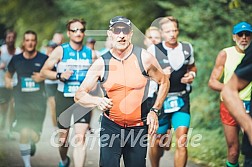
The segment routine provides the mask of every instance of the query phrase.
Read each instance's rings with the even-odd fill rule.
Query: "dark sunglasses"
[[[243,31],[236,34],[240,37],[244,37],[243,36],[244,33],[246,38],[247,37],[251,35],[251,32],[247,31]]]
[[[76,28],[74,29],[70,29],[68,30],[74,33],[77,33],[78,31],[78,30],[82,33],[86,32],[85,31],[85,28],[80,29]]]
[[[115,28],[111,28],[111,31],[115,34],[121,34],[119,33],[124,32],[122,33],[126,35],[129,34],[131,32],[131,28],[127,27],[121,28],[113,27]]]

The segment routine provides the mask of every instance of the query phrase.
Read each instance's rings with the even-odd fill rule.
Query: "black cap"
[[[131,27],[132,25],[130,20],[125,17],[121,16],[117,16],[113,18],[110,20],[109,28],[110,27],[111,28],[113,26],[118,23],[126,24],[127,26]]]

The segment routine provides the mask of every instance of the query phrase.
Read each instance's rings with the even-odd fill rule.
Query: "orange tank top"
[[[110,110],[105,112],[105,116],[119,125],[125,127],[140,126],[144,125],[144,121],[146,118],[149,111],[148,110],[145,101],[147,97],[148,91],[149,79],[143,74],[145,73],[143,69],[141,57],[141,48],[134,46],[133,50],[129,57],[124,60],[119,60],[112,56],[113,55],[109,52],[103,56],[105,64],[105,71],[104,76],[101,82],[103,90],[108,98],[112,99],[113,106]]]

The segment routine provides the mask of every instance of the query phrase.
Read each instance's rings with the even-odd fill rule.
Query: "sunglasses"
[[[240,37],[244,37],[242,36],[245,35],[245,37],[249,37],[251,34],[251,32],[247,31],[243,31],[236,34]]]
[[[129,34],[131,32],[131,28],[127,27],[121,28],[113,27],[115,28],[111,28],[111,31],[115,34],[121,34],[119,33],[124,32],[122,33],[126,35]]]
[[[74,33],[77,33],[79,31],[82,33],[84,33],[86,29],[84,28],[79,29],[77,28],[73,28],[75,29],[70,29],[68,30]]]

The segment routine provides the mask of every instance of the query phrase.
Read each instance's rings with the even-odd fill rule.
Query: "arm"
[[[40,72],[43,77],[53,80],[57,80],[56,79],[57,72],[53,71],[52,70],[56,63],[57,64],[61,59],[63,54],[63,50],[62,47],[59,46],[55,48],[50,55],[43,66]]]
[[[160,109],[162,109],[161,108],[166,97],[170,86],[170,83],[168,79],[170,77],[162,72],[162,70],[155,57],[153,56],[145,50],[144,51],[143,49],[141,57],[142,56],[143,65],[145,70],[152,80],[153,80],[159,84],[159,89],[157,93],[157,97],[155,102],[153,106],[153,108]],[[158,127],[158,119],[156,113],[150,111],[147,117],[147,124],[149,124],[149,132],[150,134],[154,134],[156,131]]]
[[[188,72],[184,74],[184,75],[181,79],[181,83],[187,84],[191,84],[194,80],[194,79],[196,76],[197,69],[195,65],[195,63],[191,64],[193,65],[188,65]]]
[[[5,69],[5,65],[1,60],[1,48],[0,50],[0,69]]]
[[[98,54],[97,56],[96,53],[93,49],[92,51],[92,62],[93,62],[98,58]]]
[[[181,79],[181,83],[187,84],[191,84],[194,80],[195,76],[196,78],[197,69],[195,63],[193,52],[193,49],[190,43],[191,52],[191,56],[189,61],[189,65],[187,67],[187,71]]]
[[[1,46],[0,49],[0,69],[5,71],[7,69],[7,65],[6,62],[2,61],[1,58]]]
[[[224,69],[224,67],[226,60],[226,56],[227,56],[225,51],[222,50],[218,55],[216,59],[215,65],[212,71],[208,84],[209,87],[214,90],[220,92],[222,89],[224,85],[224,84],[220,82],[220,78],[222,77]]]
[[[42,77],[53,80],[54,80],[58,79],[56,78],[57,72],[52,70],[56,63],[57,64],[62,59],[63,53],[63,48],[61,46],[57,46],[52,52],[43,66],[40,72]],[[65,80],[69,79],[73,72],[68,70],[61,73],[61,80]]]
[[[8,71],[5,73],[5,87],[8,89],[12,89],[12,80],[13,74]]]
[[[33,72],[33,75],[31,77],[34,81],[38,83],[39,82],[41,82],[45,80],[45,76],[44,78],[39,72]]]
[[[150,78],[159,84],[159,88],[156,101],[154,105],[153,104],[153,108],[160,109],[162,108],[163,102],[165,99],[167,95],[170,85],[169,79],[168,81],[169,76],[164,74],[162,70],[155,57],[153,56],[145,50],[143,50],[142,55],[142,59],[144,68]]]
[[[239,90],[240,90],[246,87],[249,83],[250,82],[241,79],[235,74],[233,74],[231,78],[228,82],[229,83],[225,84],[221,92],[221,95],[223,98],[225,106],[226,106],[231,114],[248,135],[249,137],[250,142],[252,145],[252,118],[247,114],[246,113],[244,106],[239,96]]]
[[[112,105],[112,100],[105,97],[92,96],[90,93],[90,92],[94,87],[99,79],[100,78],[101,78],[104,72],[104,63],[102,57],[100,57],[95,61],[89,69],[87,73],[86,77],[77,91],[74,98],[75,102],[76,102],[85,107],[94,107],[98,106],[102,111],[105,111],[111,108],[113,104]]]

